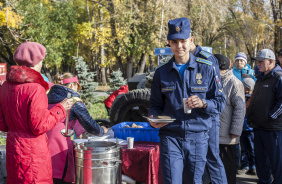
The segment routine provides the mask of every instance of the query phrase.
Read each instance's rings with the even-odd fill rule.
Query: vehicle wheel
[[[149,89],[137,89],[118,96],[113,103],[110,112],[110,120],[112,125],[114,125],[118,123],[127,121],[134,122],[144,122],[147,120],[142,116],[148,116],[148,110],[150,106],[150,94],[151,94]]]

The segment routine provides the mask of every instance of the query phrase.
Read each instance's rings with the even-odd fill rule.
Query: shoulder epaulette
[[[207,60],[211,55],[209,52],[203,50],[200,52],[200,55],[204,56]]]
[[[196,61],[202,63],[209,65],[210,65],[214,64],[212,62],[201,58],[197,58]]]
[[[169,61],[166,61],[166,62],[159,65],[155,68],[155,70],[159,69],[161,67],[167,64]]]

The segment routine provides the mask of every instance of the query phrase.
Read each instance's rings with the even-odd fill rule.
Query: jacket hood
[[[232,69],[229,69],[228,71],[223,74],[221,74],[222,83],[223,82],[227,80],[231,77],[233,76],[233,72]]]
[[[50,90],[47,96],[48,98],[48,103],[51,104],[59,103],[60,102],[66,98],[67,98],[67,94],[70,93],[71,93],[71,97],[79,97],[80,99],[80,95],[78,93],[71,89],[64,86],[58,85],[53,85]]]
[[[8,81],[14,83],[37,83],[41,85],[47,90],[49,89],[49,86],[47,82],[46,83],[40,73],[28,67],[24,66],[19,66],[13,65],[15,66],[11,66],[7,74],[6,79]]]

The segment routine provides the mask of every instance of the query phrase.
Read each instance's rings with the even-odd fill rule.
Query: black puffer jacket
[[[104,135],[104,131],[102,127],[100,127],[96,121],[90,116],[88,111],[85,105],[81,102],[76,102],[72,108],[71,108],[69,117],[69,121],[71,121],[76,118],[84,129],[88,132],[95,135]],[[77,97],[81,98],[79,94],[73,90],[63,86],[58,85],[54,85],[50,90],[47,96],[48,96],[48,103],[51,104],[55,104],[60,102],[66,98],[68,93],[71,93],[71,97]]]

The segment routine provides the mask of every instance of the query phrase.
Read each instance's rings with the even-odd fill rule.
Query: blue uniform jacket
[[[177,120],[160,129],[160,133],[172,136],[178,138],[185,138],[189,131],[197,132],[210,130],[212,123],[212,116],[219,114],[223,110],[225,103],[225,98],[222,92],[222,86],[218,75],[216,75],[215,67],[208,61],[203,59],[197,58],[190,53],[190,60],[187,67],[184,72],[183,82],[174,61],[174,57],[167,63],[156,69],[152,83],[149,115],[154,115],[155,119],[159,115],[166,115],[176,119]],[[206,109],[197,108],[192,110],[192,114],[185,114],[183,107],[183,99],[193,95],[197,95],[202,99],[206,99],[208,105]],[[197,83],[198,79],[195,78],[201,78],[201,84]]]
[[[194,54],[197,57],[201,57],[199,58],[205,59],[213,63],[213,67],[215,67],[216,75],[218,75],[219,80],[221,83],[221,79],[220,74],[218,61],[216,57],[210,53],[206,51],[204,51],[198,44],[196,47],[196,50]],[[220,114],[216,115],[214,121],[215,119],[215,124],[218,126],[220,126],[219,119],[219,115]],[[225,105],[224,103],[224,107],[222,107],[224,110]],[[222,90],[222,92],[224,96],[224,92]],[[225,99],[225,96],[224,97]]]
[[[213,63],[213,66],[215,66],[216,72],[216,73],[219,77],[220,81],[221,79],[219,70],[219,66],[217,58],[215,56],[208,52],[203,50],[200,46],[197,45],[196,50],[194,54],[197,57],[199,57],[207,60]]]

